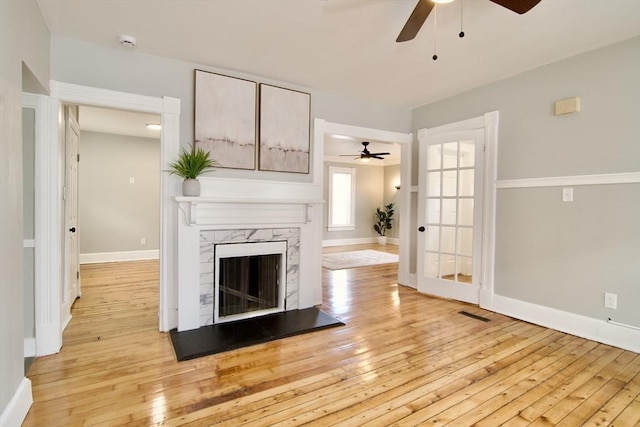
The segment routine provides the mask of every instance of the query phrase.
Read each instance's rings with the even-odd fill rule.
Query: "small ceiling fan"
[[[435,0],[418,0],[417,4],[404,26],[395,42],[402,42],[414,39],[429,15],[437,3],[443,3],[453,1]],[[489,0],[495,3],[519,14],[524,14],[538,4],[542,0]]]
[[[371,153],[367,148],[370,143],[367,141],[362,141],[363,149],[360,153],[355,155],[355,160],[356,159],[371,159],[371,158],[383,160],[385,158],[381,156],[391,155],[390,154],[389,152],[385,152]],[[340,155],[343,156],[354,156],[354,155]]]

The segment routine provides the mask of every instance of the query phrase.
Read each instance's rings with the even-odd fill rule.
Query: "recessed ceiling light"
[[[455,0],[431,0],[435,3],[441,3],[439,4],[450,3],[454,1]]]
[[[161,129],[161,125],[157,123],[147,123],[146,126],[148,129],[155,130],[159,130]]]
[[[350,140],[354,140],[354,138],[352,137],[347,136],[343,135],[333,134],[331,136],[337,139]]]

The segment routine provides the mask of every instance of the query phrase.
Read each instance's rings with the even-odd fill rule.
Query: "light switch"
[[[135,179],[134,177],[130,177],[129,180],[129,184],[133,184],[135,183]]]
[[[573,200],[573,188],[569,187],[567,188],[563,188],[562,191],[562,198],[563,202],[572,202]]]

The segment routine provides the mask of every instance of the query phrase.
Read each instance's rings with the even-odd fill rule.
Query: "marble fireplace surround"
[[[241,199],[210,197],[175,197],[178,208],[178,230],[177,307],[178,331],[191,330],[213,323],[213,288],[214,248],[216,244],[261,242],[268,241],[287,241],[287,296],[286,310],[307,308],[321,303],[322,204],[322,200],[261,198]]]
[[[262,229],[238,229],[216,230],[204,230],[200,232],[200,283],[199,304],[200,326],[210,325],[214,323],[214,269],[215,247],[218,245],[238,243],[254,243],[283,241],[287,242],[286,255],[286,267],[285,310],[294,310],[298,308],[299,266],[300,232],[299,228],[264,228]]]

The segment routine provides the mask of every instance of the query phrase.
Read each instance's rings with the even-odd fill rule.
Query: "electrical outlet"
[[[617,294],[605,292],[604,299],[604,307],[606,308],[613,309],[617,309]]]
[[[140,237],[140,245],[146,245],[146,238],[142,237],[141,239]]]

